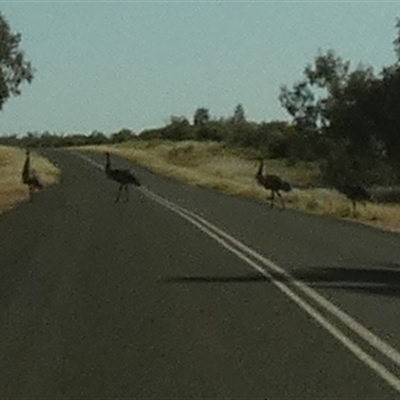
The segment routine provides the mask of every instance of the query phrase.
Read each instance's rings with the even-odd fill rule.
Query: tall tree
[[[385,145],[385,153],[390,161],[395,165],[400,174],[400,116],[399,112],[400,92],[400,66],[396,65],[382,69],[382,79],[376,82],[373,94],[374,96],[371,100],[373,112],[369,112],[369,118],[372,119],[378,137]]]
[[[245,112],[243,107],[242,104],[238,104],[235,109],[234,112],[232,119],[232,123],[237,125],[242,124],[246,122]]]
[[[315,99],[315,96],[308,82],[304,80],[295,84],[292,90],[289,90],[285,85],[281,87],[281,92],[279,98],[281,104],[293,118],[294,122],[298,128],[315,130],[317,127],[317,121],[321,111]]]
[[[288,112],[293,117],[295,124],[301,128],[315,130],[322,126],[329,125],[331,112],[336,103],[340,98],[348,78],[350,63],[342,60],[333,50],[329,50],[324,54],[320,51],[315,59],[313,65],[309,64],[304,70],[304,79],[300,82],[295,84],[290,91],[286,86],[282,86],[279,98],[281,104]]]
[[[0,110],[3,108],[4,104],[10,97],[12,95],[16,96],[21,94],[20,85],[25,81],[29,83],[33,80],[33,69],[30,63],[24,59],[24,53],[18,48],[21,40],[21,35],[18,33],[12,33],[8,22],[0,12]]]
[[[208,109],[204,108],[198,108],[195,112],[194,116],[194,120],[193,122],[195,126],[204,125],[208,123],[210,118],[209,117],[209,113]]]
[[[305,68],[303,81],[294,85],[292,91],[282,86],[280,98],[281,103],[293,118],[302,135],[309,138],[308,147],[319,141],[329,150],[326,160],[325,177],[330,183],[339,177],[347,181],[367,179],[367,171],[376,167],[382,161],[383,129],[382,106],[386,102],[381,97],[381,83],[375,76],[372,69],[360,66],[350,73],[350,63],[343,60],[331,50],[324,54],[320,53],[315,59],[313,65],[309,65]]]
[[[397,18],[396,26],[397,30],[397,36],[393,42],[394,46],[398,61],[400,62],[400,18]]]

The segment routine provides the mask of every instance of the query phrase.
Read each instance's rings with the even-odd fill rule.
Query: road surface
[[[132,190],[129,203],[114,203],[117,185],[106,178],[103,170],[104,156],[97,154],[85,155],[64,151],[49,150],[45,154],[63,170],[63,183],[37,194],[32,203],[25,203],[0,217],[0,398],[59,399],[172,399],[206,398],[211,399],[400,399],[400,237],[356,224],[289,211],[270,210],[267,204],[228,196],[211,190],[189,187],[112,156],[114,166],[133,168],[144,185],[140,190]]]

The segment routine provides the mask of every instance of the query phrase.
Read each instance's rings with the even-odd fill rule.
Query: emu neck
[[[262,176],[263,168],[263,162],[261,159],[257,173],[257,176]]]
[[[23,173],[22,173],[24,178],[27,178],[29,176],[30,162],[30,156],[31,155],[27,154],[23,169]]]
[[[111,170],[110,158],[108,154],[107,156],[105,168],[106,173],[109,173]]]

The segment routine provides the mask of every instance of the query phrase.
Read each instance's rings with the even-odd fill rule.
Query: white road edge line
[[[343,311],[305,284],[296,280],[285,270],[239,241],[198,215],[177,205],[142,186],[139,190],[150,198],[184,218],[206,234],[266,277],[301,308],[305,311],[330,333],[335,337],[357,357],[379,375],[396,390],[400,393],[400,379],[375,360],[329,321],[317,310],[305,300],[300,297],[284,283],[274,280],[271,274],[247,256],[253,257],[271,270],[285,277],[285,279],[295,286],[307,296],[312,299],[320,306],[342,322],[374,348],[400,366],[400,353],[391,346],[364,327]],[[88,157],[78,153],[74,153],[102,171],[104,167]]]
[[[338,319],[367,342],[400,367],[400,353],[394,348],[367,329],[316,291],[305,284],[297,280],[285,270],[253,250],[206,220],[190,211],[184,210],[187,214],[198,220],[203,224],[236,246],[249,255],[250,255],[272,270],[280,275],[297,287],[310,298],[311,298],[319,305]]]
[[[190,216],[183,212],[177,207],[170,202],[147,190],[149,194],[155,201],[179,215],[191,223],[228,250],[244,261],[263,275],[271,280],[273,284],[277,287],[301,308],[305,311],[324,328],[337,339],[354,354],[357,358],[374,371],[399,393],[400,391],[400,379],[392,373],[349,338],[330,322],[325,317],[306,301],[300,297],[286,285],[273,279],[271,274],[240,251],[236,249],[215,233]]]

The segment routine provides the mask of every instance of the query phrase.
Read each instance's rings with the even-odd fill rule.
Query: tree
[[[209,113],[208,109],[204,108],[199,108],[195,111],[193,123],[195,126],[204,125],[208,123],[210,119],[209,117]]]
[[[371,106],[374,112],[369,112],[369,117],[372,121],[379,141],[380,139],[385,145],[385,153],[390,162],[394,164],[400,175],[400,160],[399,156],[400,148],[400,116],[398,111],[398,107],[400,99],[400,66],[396,65],[389,68],[385,68],[382,72],[382,79],[376,82],[373,94],[375,96],[371,100],[375,107]]]
[[[33,69],[30,63],[24,59],[24,54],[19,48],[21,37],[20,33],[12,33],[9,24],[0,12],[0,111],[3,107],[5,102],[9,99],[11,95],[16,96],[21,94],[20,86],[24,81],[31,83],[33,76]]]
[[[396,27],[398,32],[397,35],[396,39],[393,42],[395,50],[395,52],[397,56],[399,63],[400,61],[400,18],[397,18]]]
[[[172,115],[170,118],[170,124],[168,125],[181,125],[187,127],[191,125],[185,116],[178,116]]]
[[[134,133],[131,130],[124,128],[117,132],[112,134],[111,137],[111,142],[114,143],[121,143],[135,138],[135,137]]]
[[[324,54],[319,53],[312,65],[308,65],[304,71],[304,79],[299,83],[295,84],[292,90],[282,87],[280,98],[281,103],[292,117],[301,137],[294,137],[298,141],[292,145],[295,151],[303,147],[299,154],[307,153],[318,155],[325,159],[326,164],[323,170],[323,175],[326,182],[334,183],[338,176],[346,180],[372,180],[368,171],[375,169],[382,161],[382,148],[384,144],[382,139],[385,118],[380,117],[385,114],[382,106],[386,102],[381,98],[381,83],[374,74],[372,69],[361,65],[350,73],[350,63],[343,60],[331,50]],[[399,85],[389,85],[394,88]],[[320,145],[320,150],[315,146]],[[391,104],[397,103],[391,100]]]
[[[105,144],[109,142],[109,138],[103,133],[99,131],[95,130],[89,135],[88,139],[88,143],[92,144],[96,144],[100,145],[101,144]],[[112,137],[117,140],[114,141],[118,142],[122,131],[123,134],[123,130],[118,133],[113,135]],[[124,137],[123,139],[120,141],[124,141]],[[119,136],[114,136],[117,135]]]
[[[316,130],[319,117],[320,111],[313,92],[310,87],[308,81],[302,81],[297,83],[293,86],[293,90],[289,90],[286,86],[282,86],[279,98],[281,104],[292,117],[296,126],[302,129],[307,129]]]
[[[329,50],[324,54],[320,52],[314,60],[314,65],[307,65],[303,72],[304,78],[302,81],[294,85],[291,91],[285,86],[281,86],[281,93],[279,97],[281,104],[293,118],[296,125],[301,129],[316,130],[320,128],[329,125],[332,110],[340,99],[348,80],[350,63],[342,60],[333,50]],[[317,99],[317,92],[319,96]]]
[[[168,125],[162,129],[162,136],[164,139],[176,141],[182,140],[186,140],[191,138],[191,134],[190,125],[189,121],[183,116],[171,116],[169,125]]]
[[[234,114],[232,118],[232,123],[236,125],[242,124],[246,122],[245,113],[244,109],[242,105],[243,104],[238,104],[235,109],[234,112]]]

